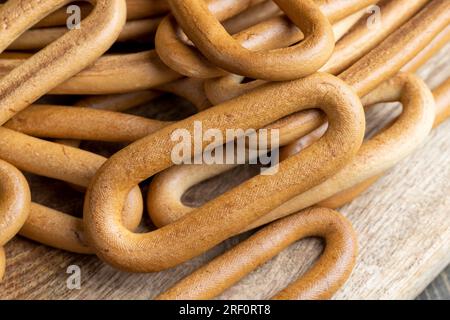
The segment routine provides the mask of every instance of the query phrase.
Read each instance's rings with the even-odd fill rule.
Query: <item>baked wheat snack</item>
[[[437,0],[432,2],[421,12],[384,41],[377,47],[341,74],[339,77],[352,86],[360,96],[364,96],[394,74],[423,49],[432,39],[432,35],[437,34],[449,24],[450,2]],[[181,204],[181,197],[188,188],[204,180],[228,170],[230,167],[217,165],[209,168],[205,165],[194,167],[180,166],[169,169],[156,178],[152,184],[148,195],[147,204],[152,219],[158,225],[165,225],[178,219],[193,209]],[[295,123],[298,129],[290,131],[302,134],[308,123],[312,124],[310,131],[314,129],[313,123],[320,127],[320,114],[316,111],[310,111],[306,114],[298,113],[284,120],[283,126],[287,126],[287,123]],[[422,106],[423,112],[428,112],[428,120],[433,110],[429,104],[434,102],[430,100],[431,95],[425,85],[421,83],[416,85],[417,92],[408,91]],[[323,198],[318,197],[315,202],[307,203],[312,205],[365,180],[383,172],[388,168],[385,168],[357,181],[347,178],[352,184],[333,189],[333,193],[329,194]],[[418,80],[411,76],[390,80],[398,85],[391,88],[397,90],[397,97],[400,97],[403,88],[400,84],[406,79],[416,84]],[[305,143],[301,140],[298,144],[294,135],[280,141],[291,140],[291,145],[283,152],[291,154]],[[392,161],[379,162],[391,166],[403,157],[397,158],[402,152],[394,152],[388,155]],[[416,148],[428,133],[429,129],[416,131],[421,133],[421,138],[416,140]],[[303,204],[297,206],[292,203],[289,213],[296,212],[304,208]],[[418,128],[427,128],[426,123],[421,121],[426,118],[416,118]],[[288,214],[283,208],[271,217],[276,217],[280,212],[280,217]],[[402,139],[408,139],[406,132]],[[381,96],[378,89],[377,98]],[[406,150],[400,147],[397,151]],[[286,210],[289,204],[284,204]],[[420,94],[428,99],[421,98]],[[410,148],[408,153],[415,149]],[[403,49],[408,46],[408,50]]]
[[[22,110],[58,85],[71,77],[92,63],[108,49],[116,39],[125,23],[126,17],[126,6],[124,0],[90,0],[95,6],[92,12],[83,22],[83,27],[79,29],[73,29],[44,49],[37,53],[15,68],[0,80],[0,124],[3,124],[18,112]],[[0,40],[0,52],[5,50],[11,43],[34,24],[50,13],[71,2],[70,0],[47,0],[43,1],[31,0],[8,0],[0,10],[0,32],[2,36]]]
[[[10,164],[0,159],[0,281],[1,281],[5,272],[5,254],[3,246],[15,236],[20,230],[26,221],[29,214],[31,198],[28,184],[25,178],[20,171]]]
[[[222,76],[227,73],[205,58],[196,48],[191,46],[178,36],[180,31],[174,18],[168,17],[159,25],[155,40],[157,50],[163,61],[174,70],[186,76],[202,78],[211,78]],[[230,36],[227,42],[232,44],[235,52],[246,53],[245,49],[253,51],[262,51],[260,59],[270,58],[270,51],[288,53],[287,47],[295,44],[304,38],[304,34],[285,15],[265,20],[244,30],[238,30],[230,27],[225,20],[224,27],[231,31],[241,31],[234,37],[235,42]],[[331,1],[314,1],[332,24],[356,13],[371,4],[377,2],[376,0],[335,0]],[[227,38],[220,26],[215,23],[215,30],[220,30],[221,38]],[[344,22],[344,27],[338,27],[341,31],[352,20]],[[274,63],[275,57],[281,58],[275,53],[270,61]],[[217,19],[221,21],[221,17],[216,15]],[[265,66],[270,63],[267,59]],[[208,19],[213,23],[213,19]],[[333,45],[334,41],[328,45]],[[280,50],[285,47],[285,51]]]
[[[432,95],[424,83],[416,77],[410,74],[403,74],[395,77],[381,85],[364,99],[365,105],[369,105],[380,102],[402,101],[404,109],[402,115],[393,125],[374,138],[364,143],[361,149],[353,159],[337,174],[318,186],[312,188],[304,193],[294,197],[250,226],[255,227],[293,213],[324,200],[333,195],[354,186],[375,175],[382,173],[416,149],[426,137],[431,129],[435,115],[435,107]],[[156,177],[151,184],[147,198],[147,205],[152,219],[156,225],[163,226],[171,223],[181,218],[193,209],[183,204],[181,200],[182,195],[191,187],[200,182],[230,169],[230,166],[182,165],[167,170]],[[327,128],[323,126],[319,131],[308,137],[308,143],[304,138],[298,142],[287,146],[282,149],[280,155],[283,160],[304,149],[312,143],[320,140]]]
[[[378,4],[382,13],[382,23],[373,27],[367,27],[367,17],[364,17],[345,34],[343,38],[338,41],[331,57],[320,71],[338,75],[351,66],[387,38],[423,7],[427,1],[421,0],[394,0],[390,1],[382,1]],[[240,95],[246,92],[264,84],[266,82],[259,80],[255,80],[243,83],[244,78],[237,75],[229,75],[209,80],[205,81],[205,92],[209,99],[213,104],[217,104]],[[425,15],[430,19],[434,13],[438,15],[443,23],[437,30],[441,30],[449,23],[444,21],[447,15],[445,10],[439,13],[430,9],[432,11]],[[402,31],[396,31],[399,36],[404,32],[411,33],[411,28],[407,29],[405,25]],[[425,43],[431,41],[428,35],[419,35]],[[417,17],[415,21],[420,21]],[[421,51],[420,47],[417,52]]]
[[[124,270],[145,272],[156,271],[172,267],[200,254],[236,233],[273,208],[331,176],[349,161],[359,148],[362,141],[365,121],[360,101],[344,83],[327,74],[316,74],[307,78],[285,83],[276,83],[224,104],[216,106],[161,130],[124,148],[109,159],[97,173],[88,190],[85,205],[84,217],[85,227],[98,256],[114,266]],[[137,234],[127,231],[117,218],[123,207],[123,192],[150,176],[173,165],[170,152],[174,145],[170,138],[173,131],[182,128],[192,132],[194,121],[202,121],[204,131],[210,128],[259,128],[293,112],[301,110],[315,105],[324,111],[330,119],[330,129],[321,141],[313,145],[306,152],[290,158],[280,164],[279,172],[272,176],[259,176],[214,200],[182,219],[170,225],[147,234]]]
[[[79,149],[31,137],[6,128],[0,127],[0,158],[12,163],[21,170],[35,174],[64,181],[83,188],[88,186],[92,177],[105,161],[104,157]],[[32,203],[30,214],[19,234],[50,246],[78,253],[93,253],[85,237],[81,219],[68,215],[37,204]],[[142,194],[137,186],[129,190],[126,197],[126,204],[123,209],[123,214],[120,219],[126,227],[134,230],[140,223],[142,216]]]
[[[237,282],[259,266],[268,261],[295,241],[308,237],[320,237],[324,239],[326,246],[322,256],[308,272],[273,297],[273,299],[296,300],[329,299],[343,285],[350,275],[356,260],[357,250],[357,243],[356,236],[350,223],[347,219],[335,211],[324,208],[310,208],[272,223],[212,261],[203,266],[157,297],[162,300],[184,299],[185,300],[212,299]]]

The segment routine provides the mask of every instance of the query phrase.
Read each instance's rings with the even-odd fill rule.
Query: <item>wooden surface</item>
[[[450,300],[450,280],[449,282],[450,274],[450,265],[445,270],[445,271],[440,274],[426,289],[417,299],[420,300]]]
[[[425,145],[395,167],[362,196],[341,210],[353,223],[358,233],[360,250],[356,267],[349,281],[336,295],[336,299],[412,299],[418,297],[424,288],[450,263],[450,121],[447,121],[430,135]],[[117,271],[92,256],[75,255],[46,247],[25,239],[18,237],[6,246],[7,260],[7,274],[0,288],[0,299],[147,299],[151,298],[208,260],[232,246],[247,234],[229,240],[205,254],[176,268],[155,274],[129,274]],[[320,240],[308,239],[295,244],[224,293],[220,299],[259,299],[268,298],[304,272],[320,253],[322,246]],[[81,212],[82,195],[72,190],[63,183],[30,176],[34,200],[77,215]],[[196,187],[185,196],[186,202],[198,205],[205,199],[225,190],[234,183],[250,175],[251,168],[241,168]],[[450,44],[420,72],[433,87],[450,75]],[[377,108],[368,115],[368,133],[372,133],[400,110],[391,106]],[[448,282],[444,272],[443,278],[420,299],[437,298],[449,299]],[[66,284],[67,276],[66,271],[71,264],[81,267],[81,290],[69,290]],[[163,99],[158,102],[163,109],[174,103]],[[96,146],[92,144],[84,144],[89,150]],[[103,145],[101,150],[110,148]],[[149,225],[148,218],[144,225]]]

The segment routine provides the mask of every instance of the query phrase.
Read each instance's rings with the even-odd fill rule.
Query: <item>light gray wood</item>
[[[449,282],[450,274],[450,266],[448,266],[445,271],[440,274],[427,288],[417,299],[420,300],[450,300],[450,280]]]
[[[358,233],[360,250],[356,267],[349,281],[336,295],[335,299],[412,299],[417,297],[423,290],[450,262],[450,125],[449,120],[432,133],[425,144],[390,171],[362,196],[340,210],[352,221]],[[147,299],[151,298],[208,260],[235,244],[244,235],[227,241],[204,255],[171,270],[152,274],[129,274],[117,271],[93,257],[70,254],[43,246],[19,237],[6,246],[8,260],[6,277],[0,287],[0,298],[45,299]],[[257,299],[268,298],[304,272],[318,255],[322,248],[319,240],[310,239],[296,243],[223,294],[221,299]],[[431,84],[435,85],[450,75],[450,44],[421,71]],[[191,194],[204,197],[214,189],[221,190],[241,175],[232,174],[199,187]],[[39,195],[41,201],[53,201],[54,207],[71,211],[80,211],[81,195],[76,202],[69,196],[54,200],[54,194]],[[82,290],[69,290],[66,285],[67,276],[66,271],[69,265],[78,265],[82,271]],[[369,116],[369,131],[374,130],[394,114],[390,108],[377,108]],[[44,180],[40,186],[49,186],[49,181]],[[56,183],[55,189],[59,190],[64,187]]]

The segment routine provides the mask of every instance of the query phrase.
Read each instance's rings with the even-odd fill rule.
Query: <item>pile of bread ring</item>
[[[69,0],[8,0],[0,5],[0,277],[4,276],[7,259],[3,247],[14,237],[19,235],[52,247],[80,254],[94,254],[117,269],[132,272],[155,272],[174,267],[198,256],[229,238],[246,231],[259,229],[251,236],[159,295],[157,299],[210,299],[217,296],[294,242],[307,237],[319,237],[325,240],[325,251],[309,271],[273,297],[277,299],[329,299],[347,281],[357,260],[357,235],[346,218],[334,210],[348,203],[372,185],[385,172],[418,148],[432,130],[450,117],[450,78],[432,91],[414,72],[450,40],[450,0],[89,0],[78,4],[84,19],[73,29],[67,26]],[[195,209],[185,205],[181,198],[188,188],[237,166],[226,164],[174,165],[171,154],[175,144],[171,134],[180,128],[192,134],[195,122],[201,122],[204,130],[279,128],[280,161],[277,172],[271,175],[256,175]],[[85,194],[83,216],[79,218],[33,202],[28,182],[21,171],[66,182]],[[128,110],[153,100],[166,92],[181,96],[195,106],[196,114],[178,121],[163,121],[130,114]],[[402,102],[402,114],[375,136],[365,141],[365,109],[382,102]],[[120,142],[124,146],[108,158],[81,148],[82,141]],[[368,24],[367,9],[375,4],[383,16],[381,24]],[[43,104],[44,98],[57,95],[71,98],[67,105]],[[156,228],[145,233],[136,231],[147,212]],[[150,181],[144,195],[138,184]],[[205,151],[193,149],[189,159]]]

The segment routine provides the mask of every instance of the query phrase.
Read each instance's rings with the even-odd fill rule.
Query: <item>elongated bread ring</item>
[[[331,197],[323,201],[319,202],[319,205],[329,208],[338,208],[348,203],[372,186],[378,179],[382,177],[382,174],[370,178],[363,182],[349,189],[342,191]],[[450,117],[450,78],[433,90],[434,99],[436,104],[436,115],[433,127],[434,128],[438,127],[439,125]]]
[[[372,49],[413,15],[428,1],[426,0],[395,0],[391,1],[383,1],[379,4],[382,15],[382,22],[377,26],[367,27],[367,17],[363,17],[345,36],[336,43],[335,49],[330,59],[320,70],[332,74],[337,75],[350,66]],[[235,75],[230,75],[223,77],[209,80],[205,82],[205,92],[209,99],[213,104],[217,104],[238,96],[263,84],[263,81],[258,80],[242,83],[243,78]]]
[[[155,40],[157,51],[165,63],[173,69],[180,73],[191,77],[206,78],[211,78],[224,75],[224,71],[220,69],[215,65],[211,63],[193,47],[187,45],[180,39],[177,25],[174,19],[167,18],[160,23]],[[269,50],[287,47],[296,43],[304,38],[303,33],[285,16],[264,21],[245,30],[235,35],[235,39],[242,47],[253,50]],[[333,24],[334,23],[364,8],[368,5],[377,2],[377,0],[334,0],[332,1],[316,1],[321,9]],[[224,27],[230,27],[226,23]],[[231,31],[236,31],[232,27]]]
[[[169,6],[165,0],[126,0],[127,21],[143,19],[160,15],[167,13],[169,10]],[[34,25],[34,27],[49,27],[66,25],[68,17],[67,7],[64,7],[44,18],[41,21]],[[91,6],[87,3],[77,3],[80,7],[82,16],[87,16],[92,10]]]
[[[140,91],[123,94],[108,95],[92,96],[86,97],[78,101],[75,105],[80,107],[121,112],[144,104],[160,96],[160,92],[149,90],[144,91]],[[78,148],[81,142],[80,140],[75,140],[72,138],[64,137],[66,138],[57,140],[56,142],[66,145]],[[10,121],[13,121],[16,117],[20,117],[21,113],[20,113]],[[17,129],[12,128],[23,133],[28,133]]]
[[[420,39],[422,30],[434,34],[446,26],[444,22],[449,20],[450,2],[437,0],[431,3],[419,14],[384,41],[382,45],[376,48],[366,56],[359,61],[359,68],[363,68],[359,73],[357,68],[351,67],[352,73],[348,73],[346,77],[352,83],[356,83],[356,77],[352,80],[351,75],[356,73],[361,81],[365,75],[366,79],[371,79],[375,73],[378,78],[365,82],[369,85],[358,93],[365,96],[367,90],[372,89],[378,85],[383,78],[397,71],[406,63],[403,52],[403,46],[422,48],[426,45],[427,35],[425,39]],[[193,209],[181,203],[181,197],[188,188],[208,178],[221,173],[226,170],[217,170],[215,175],[214,168],[207,168],[203,166],[195,168],[195,172],[202,180],[192,179],[194,169],[187,166],[181,166],[168,170],[154,178],[147,197],[147,207],[154,223],[159,226],[165,225],[177,220]],[[438,24],[428,29],[430,19]],[[299,146],[293,142],[292,149],[299,149]],[[403,36],[410,40],[400,43]],[[342,191],[348,188],[335,189],[335,193]],[[296,207],[291,213],[302,209],[302,207]],[[317,200],[318,201],[325,200],[328,196]],[[300,150],[304,142],[300,141]],[[385,68],[384,60],[389,67]],[[178,186],[172,183],[178,181]],[[292,120],[296,118],[294,114]],[[372,176],[377,175],[375,172]],[[380,68],[381,72],[376,68]]]
[[[212,62],[224,69],[234,73],[258,79],[275,80],[289,80],[305,76],[318,70],[331,55],[334,48],[334,40],[330,23],[311,0],[298,0],[294,1],[278,0],[273,0],[304,32],[305,38],[301,43],[288,48],[265,51],[250,51],[239,44],[231,37],[212,13],[208,9],[204,1],[188,0],[182,2],[168,0],[172,13],[189,38],[204,55]],[[159,52],[164,48],[157,45],[158,52],[163,60],[166,55]],[[158,44],[158,32],[156,41]],[[205,33],[204,30],[211,30]]]
[[[416,56],[423,49],[427,54],[438,49],[442,42],[432,43],[433,36],[438,34],[450,24],[450,2],[442,0],[434,0],[426,6],[423,10],[394,33],[387,38],[378,46],[352,66],[338,76],[352,86],[361,97],[368,93],[383,81],[391,77],[403,67],[408,68],[405,64]],[[225,92],[227,97],[241,94],[252,88],[261,84],[256,81],[242,85],[234,85],[234,93],[233,90],[233,85],[231,80],[217,92],[219,100],[224,96],[220,93]],[[301,114],[297,114],[292,116],[287,122],[291,122],[291,136],[286,138],[296,137],[299,138],[303,135],[303,128],[308,121],[305,116]],[[419,57],[420,61],[415,62],[416,67],[421,63],[426,61]],[[211,100],[211,96],[208,93],[208,87],[205,86],[206,92]],[[302,124],[297,129],[295,123]],[[280,139],[285,143],[286,139]],[[294,139],[286,142],[292,142],[296,139]],[[406,52],[403,48],[407,48]]]
[[[3,246],[17,234],[27,219],[30,211],[31,196],[27,181],[20,171],[7,162],[0,160],[0,281],[2,280],[5,270],[5,255]]]
[[[124,111],[138,106],[148,102],[160,96],[163,92],[172,93],[189,101],[200,111],[208,107],[211,105],[204,93],[202,80],[193,78],[182,78],[156,87],[152,90],[139,91],[128,93],[112,95],[106,95],[90,96],[81,100],[76,104],[77,106],[114,111]]]
[[[144,91],[140,91],[122,94],[108,95],[89,96],[82,99],[77,102],[76,106],[87,108],[120,112],[125,111],[138,106],[144,104],[153,100],[161,95],[158,91],[150,90],[146,90]]]
[[[230,34],[234,34],[238,32],[275,16],[281,14],[278,6],[271,0],[266,0],[262,2],[257,4],[222,22],[224,27]]]
[[[431,94],[425,84],[415,76],[408,74],[400,75],[381,85],[363,100],[366,104],[385,101],[394,101],[399,98],[404,103],[404,111],[399,119],[388,129],[369,141],[365,142],[355,158],[351,161],[337,174],[323,183],[293,198],[252,224],[252,228],[274,220],[313,205],[339,192],[354,186],[388,169],[415,149],[430,131],[435,113],[434,105]],[[158,226],[164,226],[180,219],[193,209],[181,203],[181,197],[188,188],[206,179],[226,171],[227,167],[213,166],[200,166],[184,165],[167,170],[154,178],[150,187],[147,197],[147,207],[152,220]],[[304,142],[300,139],[300,145],[292,144],[281,151],[281,156],[292,155],[304,148]],[[324,133],[320,133],[313,140],[319,137]]]
[[[154,92],[139,92],[121,95],[91,98],[87,101],[82,100],[77,104],[84,105],[89,105],[95,109],[50,105],[33,105],[22,111],[5,124],[5,127],[14,130],[36,137],[45,138],[68,139],[120,142],[132,142],[144,137],[172,123],[168,121],[159,121],[137,116],[104,110],[98,110],[99,108],[106,109],[110,108],[125,110],[150,100],[158,95]],[[210,103],[204,94],[202,80],[185,78],[157,88],[159,90],[176,94],[185,98],[196,106],[199,111],[209,107]],[[77,148],[80,143],[72,140],[68,142],[64,141],[58,141]],[[306,123],[305,134],[310,131],[311,123]],[[282,129],[286,131],[290,128]]]
[[[68,31],[67,27],[46,27],[48,28],[31,29],[22,34],[18,39],[8,46],[8,50],[34,50],[41,49],[60,38],[62,36]],[[136,20],[127,22],[116,40],[118,42],[124,42],[129,40],[147,37],[151,37],[155,32],[162,18],[150,18],[146,19]]]
[[[297,299],[306,300],[331,298],[349,277],[354,266],[357,253],[357,242],[355,233],[349,221],[337,212],[323,208],[311,208],[272,223],[249,238],[207,264],[201,267],[193,273],[182,280],[156,298],[162,300],[175,300],[212,299],[237,282],[261,265],[272,258],[297,240],[308,237],[322,237],[325,242],[325,250],[321,257],[307,273],[272,298],[275,299]]]
[[[106,55],[100,58],[87,68],[50,91],[51,94],[75,94],[79,95],[83,94],[87,95],[129,93],[130,92],[150,89],[155,87],[181,78],[182,76],[170,69],[162,63],[154,50],[135,53],[112,55]],[[0,77],[23,64],[26,60],[22,58],[17,59],[4,59],[0,60]]]
[[[83,20],[83,28],[71,30],[47,47],[39,52],[9,73],[0,80],[0,126],[17,113],[58,85],[71,77],[92,63],[99,57],[111,46],[118,36],[125,23],[126,17],[126,6],[124,0],[88,0],[95,6],[90,16]],[[7,48],[15,39],[43,17],[70,2],[72,0],[49,0],[45,1],[15,0],[10,0],[2,6],[0,13],[0,32],[2,36],[0,40],[0,52]]]
[[[424,49],[404,66],[400,69],[404,72],[415,72],[439,50],[450,41],[450,24],[441,32],[429,43],[425,49]]]
[[[271,209],[324,180],[342,167],[357,151],[363,138],[365,123],[364,114],[359,100],[344,83],[327,74],[315,74],[307,78],[284,83],[276,83],[200,113],[161,130],[126,147],[111,157],[98,171],[87,192],[84,213],[85,228],[98,256],[114,266],[124,270],[142,272],[150,272],[172,267],[200,254],[236,233]],[[272,176],[258,176],[204,206],[178,222],[147,234],[136,234],[125,229],[120,222],[119,215],[122,209],[124,197],[128,190],[148,177],[173,165],[170,152],[176,144],[170,139],[175,130],[183,129],[192,134],[194,122],[200,121],[204,130],[215,128],[224,132],[226,128],[257,129],[279,118],[312,106],[317,106],[327,114],[330,120],[330,128],[323,138],[303,153],[280,163],[278,172]]]
[[[0,281],[2,280],[5,272],[6,266],[6,259],[5,252],[3,247],[0,247]]]
[[[346,190],[386,171],[417,148],[424,140],[432,128],[435,116],[435,105],[432,94],[422,80],[411,74],[402,74],[384,83],[364,98],[362,103],[369,104],[377,102],[390,102],[400,100],[403,105],[403,112],[394,124],[373,138],[365,142],[357,154],[342,170],[322,184],[312,188],[306,192],[291,199],[255,223],[253,227],[269,222],[315,204],[332,196],[341,191]],[[291,146],[292,150],[291,154],[295,153],[295,146]]]
[[[22,170],[36,174],[68,182],[86,188],[89,184],[91,179],[106,159],[98,155],[82,150],[30,137],[0,126],[0,158],[7,161]],[[93,253],[84,240],[83,230],[81,220],[77,218],[66,216],[53,219],[56,211],[46,208],[39,207],[47,210],[36,212],[37,207],[33,204],[31,208],[30,216],[20,234],[33,240],[58,248],[81,253]],[[126,197],[126,204],[120,217],[126,227],[133,230],[138,226],[141,220],[143,208],[142,203],[142,196],[139,188],[130,189]],[[60,224],[60,220],[73,221],[66,224]],[[61,243],[60,239],[67,239]]]
[[[48,138],[88,140],[118,142],[132,142],[144,137],[151,133],[155,132],[172,122],[155,120],[137,116],[104,110],[93,109],[89,108],[77,108],[64,106],[44,105],[33,105],[18,114],[5,124],[5,127],[14,130],[36,137]]]

